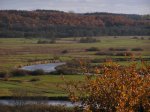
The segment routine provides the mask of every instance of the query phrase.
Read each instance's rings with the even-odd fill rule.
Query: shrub
[[[28,71],[20,69],[15,69],[13,70],[12,70],[10,74],[12,75],[10,76],[21,76],[32,75],[36,75],[34,76],[39,75],[45,75],[46,74],[42,69],[38,69],[34,71]]]
[[[116,53],[115,56],[125,56],[126,53],[122,52],[118,52],[120,53]]]
[[[102,55],[113,56],[114,54],[115,53],[107,52],[98,52],[94,54],[97,55]]]
[[[56,39],[54,38],[52,38],[49,43],[53,44],[56,43]]]
[[[144,37],[141,37],[141,40],[144,40]]]
[[[100,58],[94,58],[96,59],[92,59],[91,62],[94,63],[101,63],[106,61],[106,59]]]
[[[101,41],[91,37],[85,37],[87,38],[82,38],[78,41],[81,43],[92,43],[99,42]]]
[[[78,74],[79,73],[77,69],[78,68],[72,68],[64,65],[64,66],[57,67],[56,69],[57,73],[54,74],[57,74],[70,75]]]
[[[66,90],[68,91],[70,99],[74,102],[76,102],[80,101],[83,109],[86,110],[83,112],[147,112],[149,111],[150,89],[149,85],[150,83],[150,74],[149,76],[150,70],[149,71],[150,66],[146,64],[145,64],[139,69],[137,69],[137,65],[136,64],[132,64],[126,67],[120,67],[120,65],[116,63],[110,62],[108,62],[107,65],[108,66],[104,65],[103,69],[95,68],[95,74],[97,75],[91,76],[86,75],[85,81],[81,82],[67,83],[67,87]],[[101,71],[104,74],[98,75]]]
[[[56,43],[56,39],[54,38],[53,37],[50,41],[46,40],[41,40],[40,38],[37,42],[37,44],[51,44]]]
[[[70,75],[71,74],[72,75],[79,74],[83,71],[82,70],[79,65],[80,65],[80,60],[83,60],[84,62],[84,59],[74,59],[70,61],[69,61],[64,65],[63,65],[56,67],[57,74],[61,74]],[[87,59],[86,63],[85,61],[84,64],[85,66],[89,68],[90,68],[90,60]]]
[[[95,47],[91,47],[91,48],[86,49],[86,51],[99,51],[99,48]]]
[[[40,78],[36,77],[38,78],[34,78],[30,79],[30,82],[33,82],[40,81]]]
[[[51,42],[44,40],[38,40],[37,44],[49,44]]]
[[[138,37],[132,37],[132,39],[138,39]]]
[[[109,51],[114,51],[114,48],[109,48]]]
[[[15,69],[11,71],[11,75],[14,76],[24,76],[28,75],[29,72],[24,70],[19,69]]]
[[[38,69],[36,70],[31,72],[31,75],[44,75],[45,73],[42,69]]]
[[[134,54],[130,52],[119,52],[114,55],[116,56],[132,56]]]
[[[60,60],[60,57],[57,55],[56,55],[52,57],[54,58],[52,59],[56,60]]]
[[[4,78],[7,77],[8,73],[7,75],[7,72],[3,71],[1,72],[0,73],[0,78]]]
[[[68,53],[68,50],[63,50],[61,53],[65,54]]]
[[[143,51],[143,49],[141,48],[132,48],[131,51]]]
[[[110,51],[127,51],[127,49],[125,48],[109,48]]]

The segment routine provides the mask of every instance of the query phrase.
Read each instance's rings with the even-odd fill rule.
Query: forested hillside
[[[69,37],[86,36],[90,36],[111,35],[150,35],[150,19],[148,15],[147,16],[137,15],[120,14],[102,13],[87,13],[83,14],[69,13],[59,11],[45,10],[27,11],[5,10],[1,10],[0,13],[0,37],[19,37],[17,38],[26,37],[39,37],[46,38],[65,37]]]

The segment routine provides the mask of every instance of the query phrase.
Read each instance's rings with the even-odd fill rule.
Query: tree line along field
[[[0,37],[8,37],[12,38],[19,37],[21,38],[24,37],[28,38],[33,37],[37,38],[38,37],[44,38],[67,37],[79,37],[92,36],[111,35],[115,36],[116,35],[124,36],[125,35],[145,35],[145,36],[150,34],[149,29],[149,16],[147,15],[124,14],[102,13],[72,13],[60,11],[46,10],[23,11],[14,10],[0,10]]]
[[[65,62],[72,59],[77,58],[88,58],[94,60],[92,64],[98,64],[102,61],[98,62],[97,60],[103,60],[101,59],[111,58],[115,60],[119,59],[118,62],[122,64],[123,65],[125,65],[129,63],[128,61],[123,61],[119,60],[121,59],[129,58],[132,56],[125,56],[121,54],[127,53],[131,54],[130,53],[134,54],[135,59],[140,57],[144,59],[149,63],[150,61],[150,37],[148,36],[115,36],[117,37],[111,36],[104,36],[102,37],[93,37],[100,41],[98,41],[93,43],[83,43],[79,42],[81,38],[64,38],[58,39],[57,38],[56,43],[37,43],[40,39],[34,38],[29,39],[21,38],[1,38],[0,41],[0,72],[4,71],[8,73],[12,71],[15,67],[22,65],[26,65],[29,63],[33,63],[39,61],[43,61],[57,59]],[[42,93],[42,95],[47,96],[64,96],[68,95],[57,85],[63,85],[64,83],[60,75],[44,75],[40,76],[28,76],[16,77],[12,77],[5,81],[2,78],[0,81],[0,90],[1,88],[0,96],[10,96],[12,95],[11,91],[14,89],[26,88],[27,89],[34,93]],[[65,76],[67,80],[71,80],[78,81],[83,79],[83,75],[69,75]],[[41,40],[44,40],[48,41],[50,40],[44,39]],[[140,65],[139,61],[137,61],[139,64]],[[35,81],[32,80],[37,80]]]

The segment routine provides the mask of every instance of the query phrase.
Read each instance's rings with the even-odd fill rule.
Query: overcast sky
[[[150,14],[150,0],[0,0],[0,9],[15,9],[20,10],[18,9],[25,10],[30,10],[41,9],[58,10],[64,11],[69,12],[67,11],[72,11],[80,13],[85,12],[106,12],[119,13],[136,14]]]

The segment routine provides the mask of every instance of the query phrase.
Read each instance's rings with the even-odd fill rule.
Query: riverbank
[[[6,105],[0,104],[0,112],[82,112],[81,109],[72,107],[68,107],[60,105],[54,105],[40,104],[21,105],[11,106],[13,105]]]
[[[68,97],[66,96],[55,96],[51,97],[39,96],[33,97],[35,96],[28,97],[30,96],[26,97],[22,97],[18,98],[20,97],[6,96],[0,96],[0,100],[13,100],[17,99],[18,101],[18,99],[25,100],[34,100],[32,101],[37,100],[47,100],[60,101],[70,101]]]

